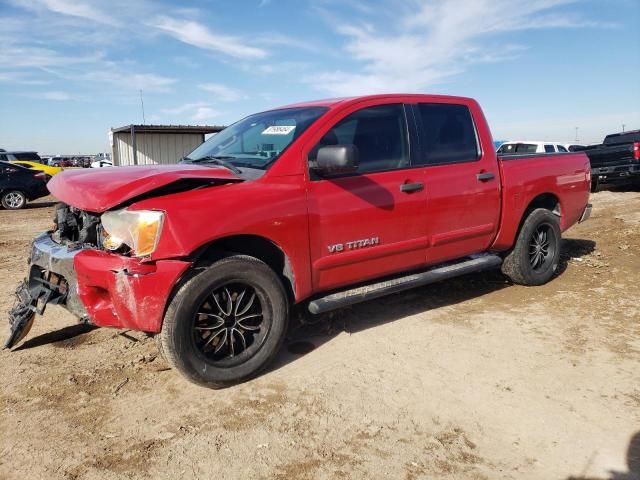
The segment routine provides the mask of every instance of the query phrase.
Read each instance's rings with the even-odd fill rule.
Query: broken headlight
[[[146,210],[132,211],[122,209],[104,213],[101,217],[101,221],[104,232],[102,243],[104,248],[114,251],[125,245],[131,248],[134,256],[140,257],[150,255],[156,248],[159,240],[164,218],[164,212]]]

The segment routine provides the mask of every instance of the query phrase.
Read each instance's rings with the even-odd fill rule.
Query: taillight
[[[639,161],[640,161],[640,142],[634,142],[633,147],[633,156],[634,160]]]
[[[46,182],[46,174],[42,172],[41,172],[34,175],[34,178],[36,178],[42,181]]]

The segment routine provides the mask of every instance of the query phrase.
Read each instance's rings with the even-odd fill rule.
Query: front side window
[[[445,164],[474,161],[478,160],[480,152],[474,125],[469,108],[463,105],[447,104],[418,104],[421,127],[422,153],[420,157],[420,164]]]
[[[553,145],[550,145],[546,144],[548,145],[544,145],[545,153],[555,153],[555,150]]]
[[[559,152],[562,152],[567,153],[568,151],[564,146],[560,145],[557,146]]]
[[[226,128],[212,137],[189,154],[183,160],[187,162],[202,163],[221,161],[229,163],[236,167],[244,167],[264,170],[268,169],[292,142],[297,138],[328,109],[324,107],[302,107],[295,108],[275,110],[252,115]]]
[[[407,136],[407,127],[403,104],[390,104],[365,108],[351,114],[340,121],[326,133],[310,152],[308,156],[309,165],[313,166],[316,160],[318,150],[324,146],[335,145],[355,145],[358,151],[359,165],[357,173],[365,173],[405,168],[409,166],[409,152]]]

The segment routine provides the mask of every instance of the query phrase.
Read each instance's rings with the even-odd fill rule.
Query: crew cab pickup
[[[587,147],[584,151],[590,160],[592,172],[592,191],[596,191],[601,181],[612,182],[630,179],[640,183],[640,130],[630,131],[607,135],[601,145]]]
[[[379,95],[301,103],[256,114],[237,122],[198,147],[176,166],[115,167],[106,171],[66,171],[52,178],[47,187],[61,202],[56,209],[55,228],[34,238],[27,278],[16,291],[19,301],[10,313],[11,334],[6,346],[11,347],[25,336],[35,316],[51,303],[61,304],[81,319],[98,326],[134,329],[157,334],[166,361],[193,382],[216,388],[244,381],[264,369],[280,350],[293,306],[318,314],[401,290],[484,269],[500,268],[515,284],[540,285],[554,277],[559,261],[562,232],[589,217],[590,166],[585,153],[571,153],[497,157],[481,106],[470,98],[426,95]]]

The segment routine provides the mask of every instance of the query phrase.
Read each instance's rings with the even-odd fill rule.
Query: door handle
[[[424,184],[421,182],[417,182],[415,183],[404,183],[400,185],[400,191],[406,193],[410,193],[418,191],[420,191],[424,188]]]
[[[478,181],[485,182],[491,180],[495,178],[495,174],[490,172],[485,172],[487,173],[480,173],[476,175]]]

